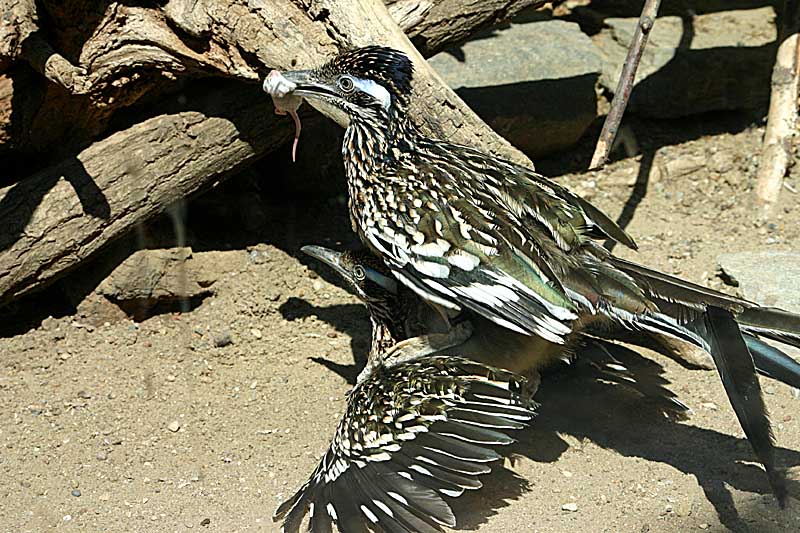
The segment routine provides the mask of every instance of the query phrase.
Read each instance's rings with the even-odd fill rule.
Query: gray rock
[[[213,284],[227,272],[243,270],[247,263],[247,255],[240,251],[215,251],[195,253],[189,248],[170,248],[172,249],[140,250],[132,254],[111,272],[96,289],[96,293],[115,303],[127,313],[138,319],[144,319],[154,307],[164,304],[184,303],[188,309],[189,303],[211,294]]]
[[[466,43],[459,48],[438,54],[429,60],[430,64],[473,110],[495,130],[532,158],[570,146],[578,140],[596,116],[596,86],[601,66],[601,57],[589,38],[581,32],[577,24],[558,20],[528,22],[517,21],[506,28],[497,30]]]
[[[800,252],[761,251],[763,252],[745,252],[725,254],[720,255],[717,260],[723,272],[737,283],[744,297],[762,305],[781,308],[795,313],[800,313]]]
[[[776,50],[774,43],[776,39],[775,12],[771,6],[757,9],[725,11],[705,14],[685,19],[673,16],[657,18],[645,49],[627,110],[646,116],[657,117],[675,117],[715,110],[746,109],[760,108],[768,102],[771,72]],[[625,57],[638,21],[634,18],[609,18],[604,21],[607,27],[593,37],[593,41],[605,55],[601,84],[610,91],[615,91]]]

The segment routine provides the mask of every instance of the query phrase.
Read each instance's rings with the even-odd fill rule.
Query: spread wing
[[[297,533],[305,514],[310,513],[309,532],[331,532],[334,521],[340,531],[365,532],[375,529],[390,532],[441,532],[440,526],[455,526],[455,517],[444,497],[457,497],[465,491],[482,487],[478,477],[491,471],[489,464],[501,457],[491,446],[513,443],[507,432],[524,427],[534,414],[532,404],[522,399],[520,392],[524,378],[463,359],[446,356],[430,356],[388,368],[379,368],[350,393],[347,407],[330,447],[307,483],[275,512],[275,520],[283,520],[283,532]]]

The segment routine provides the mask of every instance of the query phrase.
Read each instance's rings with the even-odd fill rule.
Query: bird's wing
[[[413,532],[440,532],[440,526],[455,526],[455,517],[444,497],[457,497],[467,489],[481,488],[478,476],[490,472],[489,464],[501,457],[491,446],[513,443],[507,432],[524,427],[534,414],[533,404],[521,396],[524,378],[463,359],[447,356],[427,356],[414,361],[376,369],[369,378],[355,387],[348,398],[348,405],[330,447],[307,483],[275,512],[275,520],[283,520],[283,532],[296,533],[305,515],[310,512],[310,532],[330,532],[334,522],[341,531],[368,531],[371,525],[382,531]]]
[[[525,240],[522,232],[514,231],[509,240],[502,234],[492,234],[492,220],[460,199],[448,199],[434,191],[415,190],[412,197],[400,200],[416,206],[403,212],[395,210],[395,216],[382,218],[378,223],[359,225],[364,241],[381,256],[399,279],[427,300],[454,309],[467,307],[503,326],[524,334],[535,334],[559,344],[571,331],[570,324],[577,316],[546,261],[530,259],[540,257],[533,240]],[[527,244],[529,252],[518,249]],[[398,190],[395,195],[410,194]]]
[[[461,147],[459,160],[451,163],[451,174],[465,176],[474,175],[482,178],[474,181],[459,180],[458,185],[469,187],[473,192],[475,199],[490,204],[494,203],[509,213],[513,223],[535,232],[544,231],[562,250],[569,251],[586,243],[587,239],[610,239],[636,250],[635,241],[603,212],[579,196],[549,179],[523,166],[490,157],[483,153],[469,148]]]
[[[576,267],[575,254],[595,238],[614,238],[634,247],[633,241],[613,222],[598,210],[567,190],[520,166],[500,161],[462,147],[457,148],[461,157],[455,158],[448,146],[430,145],[409,156],[408,165],[399,165],[394,176],[385,176],[382,185],[390,193],[377,200],[376,211],[394,212],[396,217],[361,224],[361,231],[366,242],[387,261],[399,279],[430,301],[451,308],[467,307],[503,326],[525,334],[535,334],[555,343],[562,343],[571,330],[571,323],[577,316],[573,301],[578,297],[565,288],[562,279]]]

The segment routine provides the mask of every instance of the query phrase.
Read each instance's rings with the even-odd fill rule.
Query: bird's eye
[[[346,93],[352,92],[355,87],[353,79],[347,76],[343,76],[338,79],[338,85],[341,90]]]
[[[358,281],[362,281],[365,279],[366,275],[365,269],[360,265],[356,265],[353,269],[353,274],[354,278]]]

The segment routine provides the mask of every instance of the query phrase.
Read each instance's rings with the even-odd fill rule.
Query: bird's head
[[[381,260],[366,250],[341,252],[332,250],[319,246],[309,245],[302,248],[304,253],[319,260],[329,266],[345,281],[348,286],[367,306],[371,313],[376,313],[380,314],[387,309],[394,307],[398,299],[398,283],[389,270]]]
[[[290,89],[292,94],[303,98],[320,111],[345,127],[354,119],[403,114],[407,108],[413,74],[413,65],[405,53],[387,47],[370,46],[344,52],[317,69],[282,72],[285,82],[284,87]],[[264,89],[272,94],[265,81]]]

